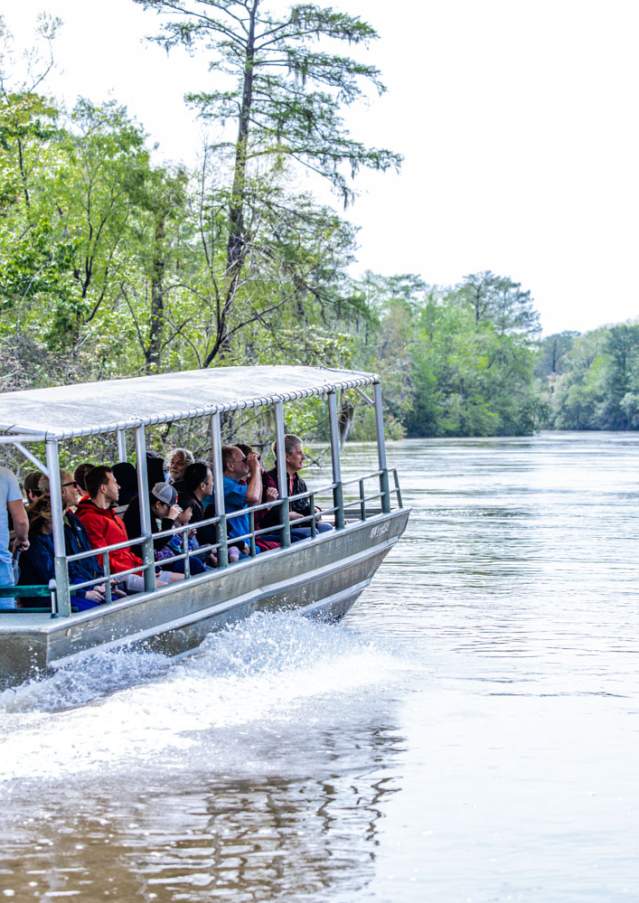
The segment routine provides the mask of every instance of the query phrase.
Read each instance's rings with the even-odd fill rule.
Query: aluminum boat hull
[[[172,585],[150,594],[139,595],[66,618],[30,613],[0,614],[0,685],[9,686],[40,676],[98,650],[137,644],[168,654],[178,654],[198,645],[208,633],[250,616],[255,611],[299,610],[302,614],[335,621],[343,617],[372,578],[388,552],[404,532],[410,509],[403,508],[387,514],[376,515],[363,522],[350,523],[342,530],[322,534],[313,539],[293,544],[290,548],[261,554],[255,558]]]

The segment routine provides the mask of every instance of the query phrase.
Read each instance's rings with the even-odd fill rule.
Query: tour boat
[[[4,393],[0,395],[0,444],[11,445],[48,476],[52,503],[52,529],[55,554],[55,580],[39,592],[46,597],[47,608],[0,611],[0,683],[5,686],[43,675],[97,651],[137,644],[172,655],[194,647],[209,633],[260,611],[296,610],[308,616],[337,620],[347,613],[405,529],[410,511],[403,506],[397,471],[387,467],[380,382],[375,374],[304,366],[255,366],[218,368]],[[147,433],[153,425],[204,418],[210,441],[210,460],[214,477],[214,516],[206,522],[215,524],[218,567],[179,582],[157,587],[147,480]],[[74,556],[66,556],[59,464],[67,442],[77,451],[81,438],[109,434],[119,460],[127,460],[127,444],[134,440],[142,536],[120,544]],[[281,548],[255,555],[254,513],[264,505],[248,507],[251,528],[246,540],[253,554],[241,561],[229,563],[227,521],[235,515],[225,513],[222,462],[222,418],[230,413],[268,407],[274,415],[278,475]],[[315,396],[327,399],[332,475],[329,485],[289,498],[284,453],[286,403]],[[375,410],[378,469],[344,482],[341,475],[338,398],[345,390],[357,390]],[[68,560],[99,554],[103,557],[109,601],[85,612],[71,612]],[[143,547],[144,592],[112,599],[108,555],[104,553],[130,545]],[[334,530],[319,533],[314,517],[310,517],[311,537],[291,544],[287,512],[290,499],[310,497],[312,507],[322,494],[330,499],[322,514],[334,516]],[[186,526],[172,530],[182,536],[187,576],[189,555]]]

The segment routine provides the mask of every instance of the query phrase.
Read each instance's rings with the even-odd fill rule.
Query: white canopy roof
[[[112,431],[125,428],[193,417],[268,404],[279,400],[288,401],[314,395],[322,395],[336,389],[352,388],[378,382],[377,375],[362,372],[298,366],[257,366],[253,367],[226,367],[23,391],[0,394],[0,430],[24,434],[31,433],[59,439]]]

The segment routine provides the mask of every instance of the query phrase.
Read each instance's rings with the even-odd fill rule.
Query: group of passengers
[[[163,586],[184,579],[187,568],[184,556],[188,546],[188,574],[198,575],[218,566],[215,523],[204,523],[215,517],[212,469],[205,461],[197,461],[188,449],[178,448],[165,460],[151,451],[146,460],[149,491],[148,507],[154,539],[153,546],[156,586]],[[68,556],[134,540],[143,534],[137,472],[133,464],[122,462],[113,466],[81,463],[72,474],[61,470],[60,479],[66,552]],[[23,482],[26,505],[14,474],[0,467],[0,586],[27,585],[46,585],[56,576],[49,481],[41,472],[28,473]],[[231,563],[251,555],[250,515],[239,513],[254,505],[266,505],[253,513],[254,554],[280,547],[283,515],[276,467],[265,472],[258,454],[247,445],[235,445],[222,448],[224,506],[227,517],[228,558]],[[94,555],[68,562],[72,610],[81,611],[106,602],[107,594],[103,555]],[[112,599],[144,590],[142,544],[133,544],[108,552]],[[292,543],[331,529],[307,495],[289,502],[288,516]],[[289,497],[309,492],[299,473],[306,459],[300,437],[288,434],[284,441]],[[8,513],[11,517],[15,539],[12,558],[9,541]],[[0,608],[15,608],[14,599],[0,598]],[[98,581],[95,585],[78,589],[73,588],[88,581]],[[188,528],[167,533],[175,528]]]

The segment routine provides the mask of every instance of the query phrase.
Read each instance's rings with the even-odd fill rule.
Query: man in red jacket
[[[84,527],[93,548],[100,548],[129,540],[124,522],[115,512],[114,508],[119,498],[119,486],[110,467],[100,464],[86,474],[86,485],[88,496],[80,501],[76,512]],[[143,561],[127,547],[109,552],[110,571],[115,574],[141,566]],[[141,572],[129,574],[124,579],[127,592],[138,592],[144,590],[144,579]],[[159,572],[157,583],[161,585],[176,579],[183,579],[183,575]],[[103,565],[102,556],[98,556],[99,563]]]

